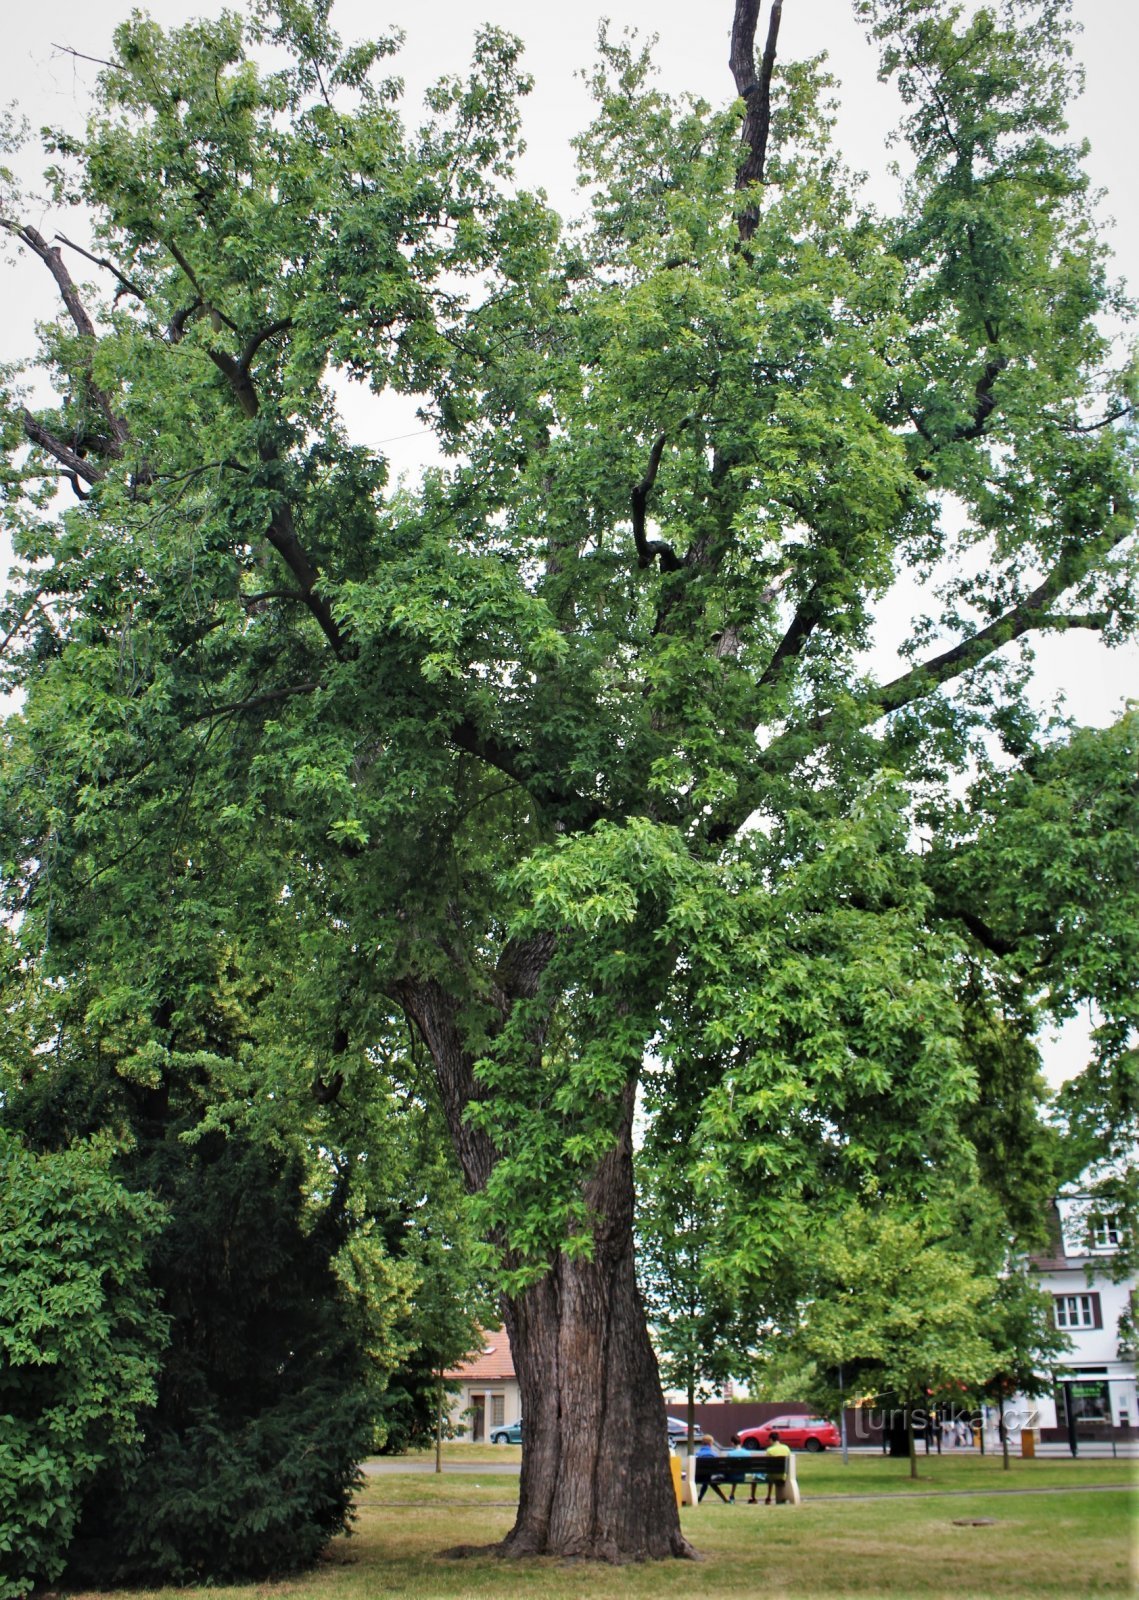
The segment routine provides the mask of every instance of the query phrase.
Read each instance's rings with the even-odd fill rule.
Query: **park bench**
[[[696,1490],[705,1485],[720,1490],[722,1485],[736,1486],[759,1482],[775,1484],[777,1503],[800,1504],[794,1456],[769,1456],[762,1452],[754,1452],[749,1456],[725,1455],[697,1455],[691,1459]]]

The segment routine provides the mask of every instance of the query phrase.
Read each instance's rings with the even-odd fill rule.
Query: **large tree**
[[[1063,105],[1072,85],[1063,0],[962,11],[931,0],[860,0],[904,101],[911,170],[897,216],[872,217],[830,147],[825,76],[817,63],[778,65],[779,3],[759,36],[759,0],[736,0],[730,62],[737,98],[723,111],[661,93],[636,45],[602,39],[594,122],[576,143],[592,215],[572,229],[511,183],[522,79],[515,40],[484,32],[470,78],[437,86],[423,128],[405,134],[379,68],[392,43],[344,49],[330,29],[326,0],[258,0],[253,15],[163,32],[137,16],[118,31],[85,139],[54,139],[53,198],[90,207],[96,231],[78,255],[13,194],[4,225],[53,275],[64,305],[39,358],[58,398],[37,409],[10,392],[6,486],[20,567],[8,604],[8,661],[26,703],[8,725],[3,771],[5,883],[26,952],[58,986],[97,948],[115,1011],[143,1019],[157,1071],[176,983],[150,952],[164,925],[207,925],[294,952],[304,1037],[321,1078],[412,1031],[426,1047],[455,1152],[497,1257],[528,1427],[519,1513],[506,1550],[621,1559],[686,1552],[665,1464],[663,1405],[633,1266],[634,1111],[647,1051],[678,1097],[705,1095],[688,1124],[731,1184],[735,1230],[721,1252],[749,1289],[828,1196],[915,1197],[974,1170],[965,1114],[976,1092],[957,1003],[966,956],[987,971],[1022,934],[992,929],[927,870],[920,841],[959,805],[951,779],[977,761],[998,781],[1044,738],[1025,703],[1025,649],[1034,635],[1081,627],[1122,638],[1134,616],[1132,398],[1096,319],[1112,299]],[[416,395],[449,460],[415,487],[387,493],[383,460],[345,436],[335,398],[342,379]],[[877,612],[905,571],[925,586],[898,672],[881,680],[864,663]],[[51,498],[62,476],[78,501],[60,517]]]

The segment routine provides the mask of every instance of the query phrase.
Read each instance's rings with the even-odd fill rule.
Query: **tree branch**
[[[787,661],[798,658],[816,627],[820,619],[817,603],[818,590],[813,586],[796,611],[795,615],[760,678],[758,687],[762,689],[774,681]]]
[[[43,449],[60,463],[67,475],[78,477],[91,484],[99,482],[104,475],[104,469],[94,465],[56,437],[25,408],[23,412],[23,425],[25,434],[31,442]]]
[[[976,914],[957,905],[940,908],[944,915],[961,922],[973,937],[990,953],[999,957],[1011,955],[1016,949],[1016,942],[999,936]]]
[[[1127,526],[1117,534],[1067,549],[1044,579],[1022,601],[976,633],[946,651],[883,685],[867,702],[866,723],[904,707],[951,680],[971,670],[996,651],[1036,629],[1062,627],[1065,622],[1048,608],[1086,573],[1094,556],[1108,553],[1134,531]]]
[[[191,265],[177,244],[172,238],[165,242],[176,263],[188,279],[199,297],[201,307],[208,308],[215,321],[215,327],[220,323],[227,325],[234,334],[239,331],[234,323],[221,310],[210,303]]]
[[[972,421],[968,426],[957,430],[954,437],[955,442],[975,440],[983,434],[986,422],[996,407],[996,400],[992,392],[992,386],[996,379],[1008,366],[1008,356],[998,355],[990,359],[975,386],[975,403]]]
[[[1103,618],[1093,613],[1067,616],[1049,610],[1058,598],[1088,573],[1093,563],[1108,554],[1135,532],[1122,507],[1114,506],[1118,529],[1067,547],[1048,574],[1024,599],[978,632],[878,689],[869,691],[855,710],[856,726],[865,727],[921,698],[973,669],[997,651],[1034,630],[1097,625]],[[779,771],[822,746],[835,723],[835,712],[827,712],[790,727],[767,746],[757,764],[757,782],[742,786],[729,814],[711,820],[705,834],[710,843],[723,843],[739,829],[754,809],[760,789],[759,776]],[[843,728],[849,727],[849,712],[844,712]]]
[[[245,699],[210,708],[191,719],[196,722],[209,721],[219,717],[259,708],[298,695],[313,693],[323,687],[319,681],[308,681],[297,685],[280,687]]]
[[[773,0],[764,55],[757,77],[754,42],[761,0],[736,0],[729,63],[738,93],[745,103],[745,116],[742,130],[743,156],[736,175],[736,190],[746,190],[764,181],[765,163],[770,130],[770,94],[782,9],[782,0]],[[738,217],[739,238],[745,243],[753,236],[758,220],[758,209],[752,202]]]
[[[293,324],[291,317],[286,317],[271,323],[250,338],[246,345],[238,362],[239,369],[248,374],[251,363],[257,351],[263,343],[280,333],[290,330]]]
[[[300,584],[304,602],[317,622],[337,657],[343,659],[348,653],[347,644],[328,603],[318,592],[319,571],[309,559],[297,536],[291,509],[285,504],[276,514],[267,531],[268,540],[281,556]]]
[[[259,411],[259,403],[256,391],[249,374],[237,361],[226,352],[210,347],[207,351],[209,358],[227,379],[242,412],[249,419],[256,417]]]
[[[121,63],[95,57],[82,53],[70,46],[54,43],[51,48],[78,60],[82,60],[118,71],[122,70]]]
[[[28,601],[24,609],[3,639],[0,643],[0,659],[4,656],[10,643],[19,633],[33,611],[39,606],[43,589],[36,591]]]
[[[199,298],[190,305],[180,309],[173,315],[167,329],[167,337],[170,343],[176,344],[181,341],[185,331],[185,326],[190,317],[203,309],[203,301]]]
[[[638,566],[643,569],[649,567],[655,558],[659,558],[661,572],[671,572],[681,570],[682,564],[671,545],[663,541],[647,540],[645,530],[645,516],[647,499],[654,485],[667,436],[660,434],[654,442],[645,476],[632,492],[632,519],[634,539],[638,556]]]
[[[35,227],[0,217],[0,226],[9,232],[41,259],[54,279],[67,311],[80,335],[94,347],[98,337],[94,322],[84,306],[58,246],[51,245]],[[89,397],[103,414],[112,436],[105,444],[107,453],[118,457],[127,438],[126,424],[116,413],[107,394],[94,381],[87,359],[83,380]]]
[[[1093,423],[1067,425],[1064,431],[1081,434],[1095,432],[1115,422],[1133,414],[1134,408],[1129,404],[1115,409],[1103,418]]]
[[[63,261],[62,252],[50,243],[32,225],[19,223],[3,217],[0,224],[42,260],[55,281],[68,312],[79,333],[93,342],[96,338],[96,330],[93,322],[81,301],[75,284]]]
[[[55,236],[62,244],[75,251],[91,262],[111,272],[118,280],[122,287],[122,291],[130,293],[144,304],[147,298],[146,293],[124,275],[112,261],[105,257],[98,257],[61,234]]]

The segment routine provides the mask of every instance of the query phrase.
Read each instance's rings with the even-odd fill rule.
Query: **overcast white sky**
[[[527,0],[434,0],[430,7],[404,0],[337,0],[333,21],[347,40],[394,26],[406,31],[406,44],[396,63],[408,87],[407,120],[413,122],[423,87],[442,73],[463,70],[476,26],[488,20],[521,35],[536,86],[527,107],[524,182],[543,186],[562,212],[578,210],[569,138],[589,118],[589,98],[577,72],[591,62],[599,15],[660,37],[656,55],[665,85],[719,102],[733,92],[727,60],[732,0],[586,0],[570,6],[546,6]],[[1139,58],[1139,4],[1134,0],[1075,0],[1074,14],[1084,28],[1075,46],[1087,74],[1087,91],[1073,110],[1073,130],[1091,142],[1089,165],[1094,183],[1109,193],[1100,211],[1122,275],[1139,290],[1139,198],[1135,174],[1135,68]],[[0,105],[16,101],[32,123],[82,129],[89,86],[97,69],[58,50],[61,45],[95,57],[109,55],[111,30],[129,8],[126,0],[42,0],[34,5],[5,0],[0,65]],[[785,0],[779,53],[783,59],[825,50],[844,87],[838,141],[852,167],[870,172],[873,198],[887,205],[893,190],[885,143],[898,109],[891,92],[876,82],[876,55],[853,18],[851,0]],[[1139,648],[1110,654],[1077,631],[1039,651],[1039,689],[1044,700],[1061,691],[1080,721],[1103,723],[1117,715],[1125,698],[1139,696]],[[3,270],[4,293],[0,294],[0,361],[30,352],[34,319],[54,311],[46,275],[38,266]],[[368,443],[384,443],[396,471],[413,471],[429,444],[406,413],[381,405],[358,422]],[[155,0],[143,8],[167,26],[220,9],[213,1]],[[55,230],[54,218],[32,217],[47,233]]]

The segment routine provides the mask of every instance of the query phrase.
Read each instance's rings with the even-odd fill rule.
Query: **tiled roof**
[[[445,1379],[453,1381],[487,1380],[492,1381],[512,1380],[516,1376],[509,1342],[505,1329],[488,1330],[483,1334],[482,1347],[470,1355],[467,1360],[445,1373]]]

